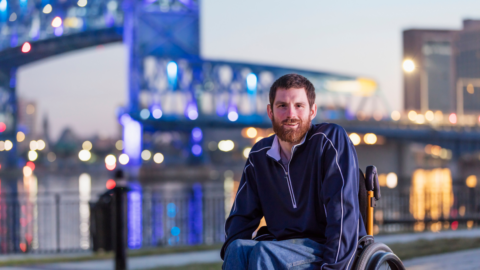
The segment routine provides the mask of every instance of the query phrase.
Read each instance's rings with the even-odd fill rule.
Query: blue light
[[[196,127],[194,128],[193,128],[192,132],[192,136],[194,141],[197,142],[201,141],[203,137],[202,130],[200,128]]]
[[[253,92],[255,92],[257,89],[257,76],[253,73],[249,73],[246,78],[247,86],[248,91]]]
[[[169,203],[167,206],[167,213],[168,217],[172,218],[176,216],[176,205],[173,203]]]
[[[174,236],[178,236],[180,233],[180,228],[176,227],[172,227],[171,232],[172,235]]]
[[[199,244],[203,243],[203,199],[202,185],[198,183],[194,183],[192,187],[192,193],[189,199],[189,211],[188,244],[192,245]]]
[[[140,123],[132,119],[128,114],[123,114],[120,119],[120,122],[123,126],[124,153],[130,157],[130,162],[132,165],[140,163],[140,159],[142,147],[142,127]]]
[[[235,107],[232,107],[229,109],[228,118],[231,122],[234,122],[239,119],[238,118],[239,116]]]
[[[152,116],[156,119],[160,119],[162,117],[163,113],[160,107],[159,106],[155,106],[151,108],[152,112]]]
[[[192,146],[192,153],[196,156],[200,156],[202,152],[202,149],[200,145],[196,144]]]
[[[142,196],[140,190],[134,190],[136,191],[131,191],[127,193],[128,203],[128,247],[132,249],[140,248],[142,244]]]
[[[60,27],[56,27],[54,30],[55,37],[56,36],[61,36],[63,33],[63,26],[58,26]]]
[[[187,105],[186,112],[186,116],[191,120],[196,120],[198,118],[198,114],[197,107],[195,104],[196,103],[190,103]]]
[[[143,109],[142,111],[141,109],[140,116],[141,118],[145,120],[149,118],[150,114],[150,111],[147,109]]]
[[[1,12],[5,12],[7,9],[7,0],[0,0],[0,10]]]
[[[177,64],[173,61],[170,61],[167,65],[167,72],[168,80],[171,86],[173,86],[176,84],[178,68]]]
[[[24,9],[28,6],[27,5],[28,0],[20,0],[20,5],[22,9]]]

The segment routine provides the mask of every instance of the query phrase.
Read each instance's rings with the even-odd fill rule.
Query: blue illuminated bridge
[[[452,149],[455,155],[480,150],[480,134],[478,122],[471,125],[414,123],[399,116],[399,121],[392,121],[391,113],[376,82],[371,79],[331,73],[251,64],[206,60],[200,54],[199,29],[199,2],[190,0],[94,0],[0,0],[0,121],[6,124],[6,130],[1,133],[2,139],[15,142],[17,111],[16,90],[16,71],[19,66],[66,52],[113,42],[123,41],[128,47],[129,100],[128,105],[121,109],[117,117],[124,128],[125,153],[129,155],[131,164],[140,164],[143,134],[155,131],[176,129],[191,132],[194,127],[228,128],[254,126],[259,127],[270,127],[270,121],[265,113],[265,106],[268,102],[268,90],[273,81],[283,74],[294,72],[307,76],[316,87],[319,110],[316,122],[327,121],[339,123],[350,132],[373,133],[391,139],[434,144]],[[10,151],[2,157],[9,167],[16,167],[15,151]]]

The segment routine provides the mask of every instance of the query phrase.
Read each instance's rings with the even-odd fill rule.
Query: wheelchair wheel
[[[372,243],[365,248],[358,259],[356,265],[355,270],[405,270],[403,264],[397,256],[393,253],[389,247],[382,243]]]

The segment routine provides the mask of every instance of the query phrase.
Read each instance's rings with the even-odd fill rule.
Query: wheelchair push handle
[[[368,166],[366,169],[365,177],[366,181],[366,187],[367,191],[372,191],[374,192],[374,196],[377,201],[381,198],[381,194],[379,182],[378,177],[377,168],[374,166]]]

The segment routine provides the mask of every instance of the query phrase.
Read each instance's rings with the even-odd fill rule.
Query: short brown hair
[[[277,79],[272,85],[270,89],[269,96],[270,105],[273,110],[273,105],[276,95],[277,89],[280,88],[286,89],[295,88],[304,88],[306,92],[307,97],[310,108],[312,107],[315,102],[316,95],[315,93],[315,89],[312,83],[308,79],[301,75],[297,74],[286,74]]]

